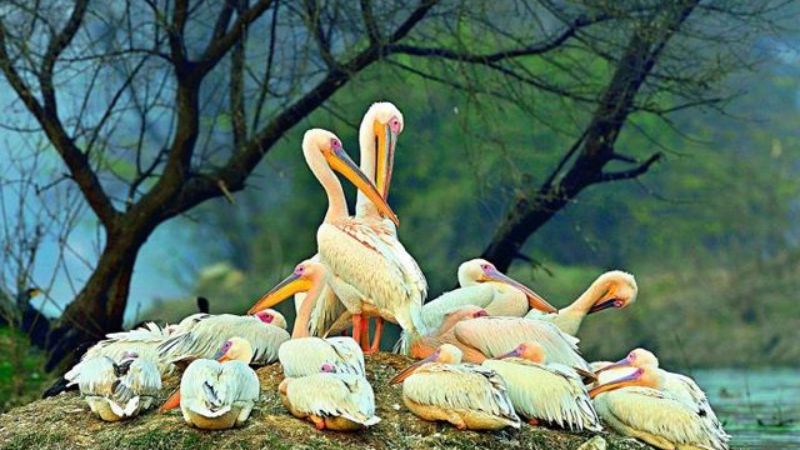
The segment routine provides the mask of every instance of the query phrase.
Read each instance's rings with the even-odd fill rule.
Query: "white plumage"
[[[518,358],[510,358],[502,360],[485,360],[483,366],[496,372],[504,379],[508,388],[509,396],[517,412],[524,417],[556,424],[560,427],[578,431],[586,429],[598,432],[602,429],[588,393],[581,379],[574,370],[561,364],[547,363],[536,363]]]
[[[526,342],[535,342],[542,346],[547,361],[585,370],[589,370],[589,366],[579,353],[577,345],[579,340],[560,331],[554,324],[542,321],[511,317],[480,317],[475,319],[459,322],[454,328],[455,337],[463,344],[476,349],[487,357],[492,358],[508,353],[521,343]]]
[[[325,364],[331,365],[337,373],[365,376],[364,356],[360,346],[350,337],[333,337],[325,339],[314,337],[292,339],[282,344],[279,350],[279,359],[286,377],[295,378],[319,373],[321,367]]]
[[[331,429],[344,431],[355,430],[377,424],[381,419],[375,415],[375,403],[373,389],[364,377],[351,374],[329,373],[317,373],[297,378],[286,378],[279,387],[282,400],[289,411],[296,417],[310,420],[319,429]]]
[[[127,356],[118,363],[106,356],[98,356],[82,360],[82,368],[73,381],[78,384],[82,396],[90,407],[91,411],[106,421],[117,421],[133,417],[153,406],[154,399],[161,388],[161,377],[155,364],[148,360]]]
[[[186,422],[199,428],[208,429],[226,429],[243,424],[248,417],[259,395],[259,382],[255,372],[243,361],[230,361],[222,363],[213,360],[201,359],[191,363],[182,376],[180,390],[182,414]]]
[[[289,334],[285,329],[266,323],[255,316],[241,316],[228,314],[214,315],[203,314],[191,316],[183,320],[171,337],[161,344],[158,348],[161,357],[171,361],[188,356],[199,358],[211,358],[224,342],[235,336],[241,337],[251,343],[254,353],[252,363],[258,365],[265,365],[273,362],[277,359],[278,347],[289,339]]]
[[[610,392],[600,394],[594,400],[595,407],[601,418],[613,429],[622,434],[640,439],[658,448],[667,449],[727,450],[726,441],[693,409],[667,392],[645,387],[627,387]]]

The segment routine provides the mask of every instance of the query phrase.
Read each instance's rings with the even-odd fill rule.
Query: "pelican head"
[[[505,284],[513,287],[524,293],[528,300],[530,307],[546,313],[555,313],[559,311],[543,298],[528,287],[502,273],[491,263],[483,259],[478,258],[464,262],[459,266],[458,275],[459,282],[462,287],[485,282],[496,282]]]
[[[474,319],[488,316],[488,312],[483,308],[473,305],[467,305],[452,310],[445,314],[441,324],[435,334],[437,335],[441,335],[450,330],[461,321]]]
[[[238,337],[232,337],[224,342],[222,346],[213,358],[220,362],[231,361],[240,361],[249,364],[253,356],[253,350],[251,344],[245,339]]]
[[[498,357],[498,359],[511,358],[521,358],[536,363],[540,363],[544,362],[545,358],[544,350],[540,344],[530,341],[532,342],[525,342],[520,344],[510,352]]]
[[[657,371],[652,367],[637,368],[634,372],[600,385],[590,390],[589,393],[590,397],[593,398],[600,394],[618,389],[637,386],[640,387],[647,387],[657,389],[661,384],[660,377]]]
[[[374,185],[350,158],[343,148],[341,141],[336,135],[326,130],[318,129],[311,129],[305,133],[302,146],[305,158],[312,168],[317,166],[318,155],[323,156],[328,166],[346,178],[370,200],[377,208],[379,212],[399,226],[399,220],[384,198]]]
[[[379,193],[386,199],[388,195],[393,169],[394,154],[398,136],[403,131],[404,125],[403,115],[395,105],[389,102],[377,102],[372,105],[362,119],[359,134],[362,148],[374,148],[376,165],[375,170],[375,185]]]
[[[643,368],[647,367],[658,368],[659,366],[659,362],[656,356],[651,352],[642,348],[637,348],[628,353],[626,357],[614,363],[604,367],[596,372],[598,374],[604,371],[613,369],[626,367]]]
[[[265,309],[257,312],[253,315],[266,324],[276,326],[282,329],[286,329],[287,325],[286,319],[282,314],[277,311],[273,309]]]
[[[598,298],[588,312],[589,314],[601,311],[610,308],[614,308],[619,309],[624,308],[636,300],[638,289],[635,279],[631,274],[621,271],[616,270],[603,273],[593,284],[593,286],[603,290],[603,295]]]
[[[443,344],[436,349],[430,356],[411,365],[394,376],[389,382],[389,384],[393,385],[401,383],[410,376],[417,370],[426,364],[430,363],[453,364],[460,364],[463,354],[461,350],[455,346],[450,344]]]
[[[248,314],[253,314],[276,305],[296,293],[307,292],[315,286],[325,282],[327,275],[327,269],[320,263],[310,260],[305,260],[297,265],[291,275],[279,283],[259,299],[249,311]],[[285,324],[285,318],[283,322]]]

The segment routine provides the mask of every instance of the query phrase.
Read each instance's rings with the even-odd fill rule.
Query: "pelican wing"
[[[720,439],[725,443],[731,438],[724,430],[709,402],[706,395],[693,379],[684,375],[680,374],[663,371],[665,375],[666,383],[665,389],[672,393],[679,400],[695,408],[697,412]]]
[[[522,342],[535,341],[542,346],[545,352],[547,361],[559,363],[569,366],[589,370],[589,366],[579,353],[577,345],[579,340],[562,332],[552,323],[536,320],[512,317],[482,317],[458,323],[454,328],[455,337],[462,343],[475,348],[488,357],[496,357],[509,352]]]
[[[288,332],[278,327],[264,323],[256,317],[221,314],[202,318],[193,323],[187,331],[180,331],[176,333],[158,347],[161,356],[170,360],[178,359],[188,355],[200,358],[211,358],[223,344],[227,340],[236,335],[249,341],[253,348],[254,354],[252,364],[268,364],[277,360],[277,352],[280,345],[289,339]]]
[[[155,364],[150,361],[138,358],[132,362],[127,374],[120,381],[137,395],[146,396],[156,396],[162,387],[160,374]]]
[[[337,225],[323,223],[318,230],[318,240],[320,255],[323,261],[331,270],[334,276],[351,285],[365,299],[369,299],[379,310],[392,316],[398,324],[406,330],[418,328],[410,309],[421,307],[427,289],[427,285],[418,267],[399,242],[391,239],[387,231],[378,224],[357,220],[351,218]],[[345,304],[349,302],[338,289],[337,293]]]
[[[417,403],[425,405],[433,405],[453,409],[481,411],[499,417],[507,419],[510,425],[518,428],[520,424],[512,403],[508,396],[506,385],[502,377],[492,370],[487,368],[471,364],[454,365],[433,363],[427,364],[416,371],[403,382],[403,395]]]
[[[316,374],[291,380],[288,385],[286,394],[289,402],[295,410],[322,417],[342,417],[357,423],[368,426],[378,423],[381,419],[375,416],[374,395],[373,390],[365,378],[356,375],[325,373]]]
[[[99,356],[86,359],[81,362],[81,368],[71,380],[70,385],[77,383],[82,395],[109,397],[113,395],[114,389],[114,385],[117,379],[114,361],[110,358],[106,356]]]
[[[524,417],[534,418],[557,424],[560,427],[578,431],[585,429],[596,431],[602,430],[599,419],[580,377],[570,368],[562,365],[554,364],[543,365],[519,359],[507,360],[487,360],[481,365],[497,372],[506,381],[510,398],[517,412]]]
[[[344,373],[365,376],[364,357],[359,345],[350,337],[334,337],[325,339],[314,337],[305,338],[292,339],[283,343],[279,350],[279,359],[286,377],[295,378],[319,373],[323,364],[330,364],[334,366],[338,373]]]
[[[692,408],[665,392],[649,388],[629,387],[599,395],[594,401],[599,415],[612,427],[622,434],[653,437],[651,439],[669,442],[674,446],[692,446],[716,450],[727,450],[727,444]]]
[[[495,291],[490,284],[479,284],[460,288],[444,293],[435,299],[424,304],[422,308],[422,319],[428,331],[432,331],[436,329],[440,326],[446,315],[460,308],[471,305],[486,308],[494,299],[495,295]]]

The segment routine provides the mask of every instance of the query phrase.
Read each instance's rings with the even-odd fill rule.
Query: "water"
[[[714,369],[693,371],[692,375],[700,386],[705,390],[713,407],[728,433],[732,435],[731,449],[800,449],[800,369]]]

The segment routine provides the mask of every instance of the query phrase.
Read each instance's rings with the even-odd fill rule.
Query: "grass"
[[[381,353],[367,358],[367,372],[376,393],[377,414],[384,420],[371,429],[358,433],[318,432],[310,423],[293,418],[280,404],[276,389],[282,378],[281,369],[277,364],[259,369],[257,373],[261,381],[262,395],[248,422],[240,429],[212,432],[197,430],[186,426],[178,411],[163,415],[152,411],[123,423],[104,423],[89,413],[88,408],[76,393],[71,392],[16,408],[0,417],[0,450],[29,448],[48,449],[90,448],[94,449],[133,450],[151,449],[158,450],[203,450],[252,448],[326,450],[342,450],[350,448],[372,448],[377,450],[445,448],[531,450],[536,449],[571,450],[593,437],[591,433],[577,434],[527,426],[518,431],[509,430],[490,433],[459,431],[446,424],[432,423],[420,420],[403,407],[395,409],[394,405],[402,405],[401,388],[387,385],[388,379],[410,362],[406,357]],[[603,434],[609,450],[636,449],[646,448],[611,434]],[[163,397],[177,385],[178,377],[167,378]]]
[[[38,398],[42,390],[50,380],[51,376],[44,373],[43,368],[45,358],[43,353],[37,349],[30,346],[25,336],[6,326],[0,328],[0,413],[13,407],[27,403]]]

